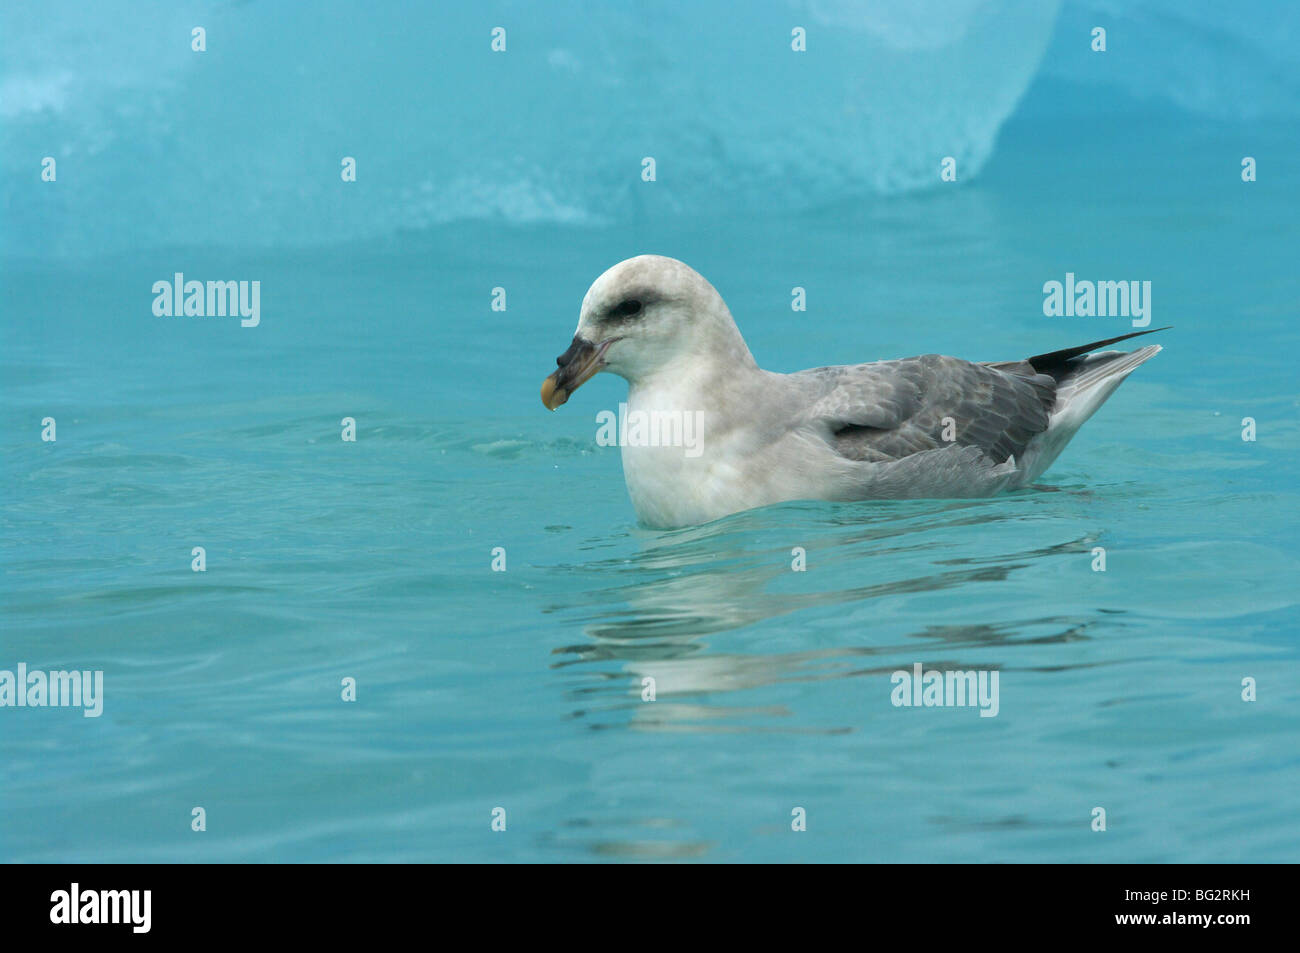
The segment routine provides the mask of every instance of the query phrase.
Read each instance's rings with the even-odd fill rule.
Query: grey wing
[[[887,462],[952,445],[976,447],[995,464],[1021,457],[1029,440],[1046,429],[1056,397],[1054,379],[1047,375],[1006,371],[941,355],[925,355],[896,361],[813,370],[795,376],[818,375],[820,396],[810,407],[811,422],[842,457],[858,461]]]

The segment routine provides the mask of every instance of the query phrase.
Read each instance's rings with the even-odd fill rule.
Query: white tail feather
[[[1072,437],[1133,370],[1162,350],[1160,345],[1150,345],[1130,352],[1108,351],[1093,353],[1077,360],[1077,369],[1058,383],[1056,404],[1050,416],[1047,430],[1034,439],[1026,449],[1023,464],[1026,474],[1024,482],[1032,482],[1049,467]]]

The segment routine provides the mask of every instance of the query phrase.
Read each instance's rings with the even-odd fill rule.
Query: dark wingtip
[[[1134,332],[1076,347],[1046,353],[1027,358],[1025,362],[1036,368],[1040,365],[1049,365],[1062,363],[1103,347],[1136,337],[1171,329],[1173,325]]]

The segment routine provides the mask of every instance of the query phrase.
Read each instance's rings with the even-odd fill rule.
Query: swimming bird
[[[541,388],[542,403],[553,411],[596,372],[608,371],[628,380],[626,415],[640,425],[620,440],[625,481],[638,519],[651,528],[672,528],[707,522],[735,512],[782,501],[978,497],[1027,486],[1049,467],[1075,433],[1131,372],[1162,349],[1149,345],[1130,352],[1096,349],[1163,328],[1137,332],[1019,360],[979,363],[936,354],[780,374],[759,368],[722,297],[705,278],[680,260],[645,254],[617,264],[598,277],[584,297],[574,338]]]

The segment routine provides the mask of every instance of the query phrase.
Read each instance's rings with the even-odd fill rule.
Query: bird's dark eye
[[[618,317],[629,317],[634,316],[640,313],[642,309],[642,305],[641,301],[633,299],[629,299],[622,302],[612,310],[611,315]]]

